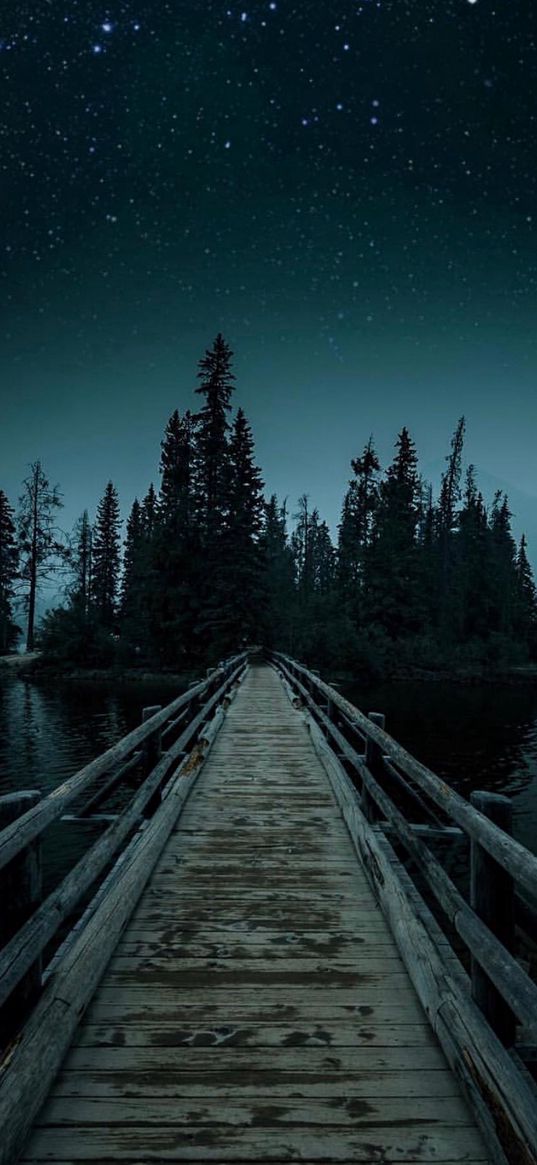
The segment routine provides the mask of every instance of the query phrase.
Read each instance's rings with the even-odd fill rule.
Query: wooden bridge
[[[5,1050],[0,1070],[0,1162],[274,1162],[491,1162],[527,1165],[537,1161],[537,1092],[531,1072],[537,1040],[537,988],[515,955],[515,936],[533,928],[532,896],[537,898],[537,859],[489,819],[494,811],[506,825],[504,799],[479,800],[481,810],[468,804],[385,734],[379,714],[368,719],[310,671],[280,655],[270,666],[244,655],[227,662],[165,709],[148,709],[142,726],[45,798],[3,799],[4,820],[28,807],[0,832],[0,866],[9,897],[0,953],[0,998]],[[134,797],[62,883],[43,903],[29,901],[38,896],[38,839],[49,824],[65,814],[94,815],[115,787],[137,768],[142,771]],[[473,902],[467,904],[433,853],[435,838],[458,844],[468,836],[472,842]],[[78,908],[78,918],[43,972],[40,961],[54,934]]]

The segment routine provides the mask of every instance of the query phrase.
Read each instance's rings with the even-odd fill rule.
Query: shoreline
[[[67,682],[109,685],[118,683],[133,684],[145,684],[182,687],[201,680],[199,670],[192,670],[181,673],[177,672],[115,666],[108,668],[86,668],[75,666],[62,668],[57,665],[43,661],[38,651],[27,655],[0,656],[0,675],[8,674],[34,682]],[[336,685],[368,685],[413,683],[434,684],[447,683],[465,686],[515,686],[520,684],[537,683],[537,664],[527,664],[496,669],[433,669],[403,666],[395,672],[382,675],[339,673],[326,669],[326,682]]]

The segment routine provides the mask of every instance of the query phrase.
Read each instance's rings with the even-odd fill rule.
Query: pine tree
[[[15,534],[14,516],[13,511],[4,492],[0,489],[0,655],[9,653],[14,649],[20,629],[14,623],[12,602],[14,594],[14,585],[18,569],[18,552]]]
[[[73,581],[71,589],[71,602],[79,606],[84,617],[89,613],[91,589],[93,541],[93,532],[87,509],[83,513],[75,527],[74,536],[74,546],[72,558]]]
[[[537,648],[537,592],[530,564],[527,555],[527,543],[524,533],[520,541],[516,561],[516,597],[514,617],[514,629],[518,639],[527,645],[533,657]]]
[[[20,498],[18,522],[20,561],[20,576],[27,588],[26,600],[27,610],[27,637],[26,648],[28,652],[33,651],[37,592],[40,583],[48,578],[68,556],[67,549],[54,522],[55,511],[63,506],[58,486],[51,488],[39,460],[30,465],[30,472],[23,483],[24,491]]]
[[[263,518],[263,483],[260,471],[256,464],[253,436],[243,410],[239,408],[234,421],[229,442],[229,468],[225,526],[220,539],[220,552],[213,589],[212,604],[205,612],[206,624],[211,621],[213,644],[217,655],[227,654],[239,645],[258,639],[262,622],[261,607],[263,599],[262,584],[262,556],[259,541]]]
[[[97,510],[93,546],[93,570],[91,584],[91,595],[93,607],[102,626],[109,630],[113,629],[115,625],[117,600],[119,587],[120,547],[120,516],[118,496],[111,480],[107,485]]]
[[[187,411],[182,419],[176,409],[168,421],[161,447],[161,461],[160,514],[169,531],[173,530],[183,536],[187,534],[192,516],[194,422],[191,412]]]
[[[489,577],[492,595],[490,618],[490,629],[508,637],[512,634],[514,612],[516,604],[517,581],[516,564],[516,547],[511,528],[511,512],[509,508],[507,496],[498,490],[494,496],[490,519],[490,528]]]
[[[218,334],[211,349],[207,350],[199,365],[198,379],[201,383],[195,392],[205,397],[205,402],[196,418],[197,429],[196,442],[196,482],[198,514],[207,545],[222,532],[226,520],[229,471],[229,454],[228,435],[230,428],[227,415],[231,407],[231,399],[235,378],[231,370],[232,352],[222,335]]]
[[[120,593],[120,612],[122,625],[136,612],[135,618],[140,612],[140,601],[142,597],[140,593],[140,560],[143,535],[142,512],[139,500],[135,498],[127,521],[126,536],[124,546],[123,570]]]
[[[151,540],[157,527],[159,516],[159,504],[156,492],[152,482],[149,487],[148,491],[141,504],[140,519],[145,538]]]
[[[375,513],[378,505],[380,464],[373,446],[373,440],[371,436],[361,456],[352,460],[351,464],[355,476],[350,482],[344,499],[341,519],[338,531],[337,573],[341,593],[354,617],[359,618],[361,592],[363,588],[365,555],[370,544]]]
[[[419,587],[419,565],[417,532],[420,515],[421,487],[417,469],[417,459],[414,444],[405,426],[397,437],[395,457],[380,487],[374,518],[374,525],[365,563],[364,597],[367,620],[382,626],[393,639],[420,628],[422,621]]]
[[[252,431],[243,410],[239,408],[236,415],[229,443],[229,475],[227,529],[234,539],[252,544],[258,537],[262,525],[264,504],[263,499],[263,490],[264,484],[259,467],[255,463],[255,452]]]
[[[458,513],[456,534],[452,539],[450,572],[451,582],[449,600],[446,604],[446,618],[449,625],[451,638],[463,642],[487,637],[489,628],[491,597],[489,582],[488,541],[488,519],[482,495],[477,489],[474,466],[470,465],[467,470],[462,507]]]
[[[293,554],[288,543],[286,509],[285,503],[280,506],[274,493],[265,505],[263,527],[260,537],[260,549],[262,556],[265,597],[261,607],[264,624],[261,637],[266,645],[275,650],[281,650],[292,654],[294,650],[293,630],[294,626],[296,596]]]

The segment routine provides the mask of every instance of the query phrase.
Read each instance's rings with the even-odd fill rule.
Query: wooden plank
[[[263,1128],[256,1130],[234,1130],[224,1126],[191,1125],[189,1129],[171,1128],[142,1124],[138,1127],[127,1124],[107,1127],[86,1126],[70,1129],[37,1129],[32,1144],[32,1153],[21,1160],[29,1162],[44,1158],[48,1160],[74,1161],[111,1158],[132,1163],[133,1159],[198,1161],[294,1161],[307,1157],[311,1161],[359,1161],[366,1162],[437,1161],[440,1156],[455,1162],[486,1161],[479,1136],[474,1130],[438,1126],[434,1133],[424,1132],[421,1122],[416,1129],[408,1118],[405,1126],[396,1125],[395,1129],[376,1127],[342,1132],[291,1126],[280,1131]]]
[[[213,1100],[209,1105],[198,1104],[193,1107],[192,1101],[177,1097],[170,1099],[151,1098],[143,1108],[144,1123],[180,1127],[203,1124],[251,1128],[274,1128],[305,1124],[324,1128],[351,1127],[385,1127],[405,1124],[408,1120],[406,1101],[396,1097],[388,1104],[373,1094],[359,1103],[345,1098],[318,1099],[313,1105],[298,1099],[283,1100],[276,1107],[268,1100],[257,1096],[254,1105],[242,1099]],[[140,1119],[139,1101],[127,1099],[113,1100],[81,1099],[76,1109],[63,1097],[48,1102],[40,1116],[38,1124],[42,1127],[53,1125],[68,1127],[97,1124],[100,1120],[107,1125],[122,1123],[137,1124]],[[424,1097],[419,1119],[430,1123],[432,1129],[467,1128],[471,1123],[468,1110],[458,1097]]]
[[[82,1047],[225,1047],[257,1048],[276,1047],[413,1047],[436,1046],[430,1027],[426,1022],[392,1022],[381,1026],[361,1021],[321,1021],[298,1024],[259,1024],[233,1021],[217,1023],[194,1026],[179,1026],[171,1021],[170,1014],[163,1011],[148,1018],[143,1012],[129,1018],[123,1009],[120,1020],[117,1015],[107,1024],[85,1023],[81,1025],[77,1039],[77,1046]]]
[[[234,939],[229,933],[222,932],[218,935],[205,934],[203,941],[173,930],[162,930],[158,933],[151,929],[136,931],[129,929],[127,938],[117,945],[116,954],[122,957],[126,955],[145,958],[168,952],[170,956],[200,960],[278,960],[288,958],[291,951],[296,958],[338,958],[351,965],[356,965],[356,961],[365,957],[383,957],[400,959],[394,950],[388,935],[370,936],[366,939],[346,940],[328,935],[312,940],[305,938],[302,942],[297,934],[290,937],[283,933],[269,942],[260,935],[246,936],[244,941]]]
[[[174,993],[160,991],[151,995],[130,989],[121,992],[103,985],[85,1014],[86,1023],[140,1024],[164,1022],[174,1027],[240,1024],[288,1024],[290,1029],[316,1021],[324,1025],[334,1022],[351,1026],[355,1022],[362,1024],[391,1026],[424,1023],[426,1016],[411,992],[391,1000],[372,998],[367,1002],[339,1003],[333,999],[332,993],[314,998],[309,995],[291,995],[292,1002],[280,999],[270,1001],[249,995],[246,1000],[227,993],[225,1004],[210,995],[188,1002]]]
[[[340,1072],[347,1074],[368,1071],[447,1071],[445,1058],[439,1047],[433,1043],[425,1047],[365,1047],[328,1049],[315,1047],[308,1048],[307,1059],[300,1049],[292,1047],[256,1050],[255,1056],[240,1048],[198,1048],[164,1047],[158,1049],[141,1047],[128,1048],[118,1047],[94,1049],[76,1046],[71,1049],[63,1063],[66,1071],[89,1071],[150,1074],[155,1073],[185,1073],[191,1078],[219,1073],[247,1071],[254,1075],[276,1072],[293,1073],[302,1072],[304,1076],[326,1070],[328,1074]]]
[[[280,1099],[342,1097],[356,1098],[376,1096],[386,1101],[394,1096],[405,1099],[411,1111],[419,1112],[423,1098],[460,1098],[459,1086],[449,1071],[399,1070],[378,1070],[371,1066],[360,1075],[353,1071],[332,1071],[325,1066],[318,1071],[310,1070],[282,1071],[275,1068],[265,1071],[252,1072],[249,1068],[228,1068],[222,1072],[174,1072],[167,1070],[146,1075],[125,1066],[121,1071],[62,1071],[55,1084],[53,1097],[72,1097],[75,1109],[82,1097],[122,1098],[126,1097],[161,1098],[226,1098],[267,1097]],[[305,1054],[309,1060],[311,1048],[307,1048]]]
[[[150,972],[155,974],[167,970],[177,976],[176,983],[178,988],[189,983],[196,975],[200,975],[199,984],[203,985],[203,976],[207,976],[219,983],[225,983],[232,975],[234,980],[248,980],[252,975],[255,982],[259,976],[273,977],[274,983],[285,980],[290,984],[302,975],[305,987],[309,982],[311,977],[317,974],[332,978],[342,986],[355,986],[378,976],[407,975],[399,954],[391,948],[384,948],[380,955],[363,956],[358,963],[334,958],[324,959],[313,956],[307,958],[257,959],[253,964],[251,960],[213,958],[208,960],[204,959],[174,956],[168,946],[159,951],[144,955],[138,953],[130,954],[117,949],[109,965],[108,973],[113,980],[116,972],[122,974]]]

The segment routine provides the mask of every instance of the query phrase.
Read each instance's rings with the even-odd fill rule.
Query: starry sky
[[[195,406],[196,362],[221,330],[235,352],[236,396],[252,423],[267,489],[288,497],[291,514],[304,491],[335,529],[350,464],[372,432],[384,465],[391,457],[396,433],[406,423],[414,437],[424,473],[437,480],[459,414],[468,417],[467,460],[478,464],[487,495],[497,482],[508,485],[518,534],[525,525],[537,559],[537,472],[535,462],[537,343],[537,8],[530,0],[247,0],[237,4],[205,0],[5,0],[0,17],[0,393],[1,486],[15,502],[28,463],[38,457],[66,495],[63,522],[67,529],[86,505],[92,513],[110,476],[119,489],[124,511],[157,475],[159,442],[170,411]]]

